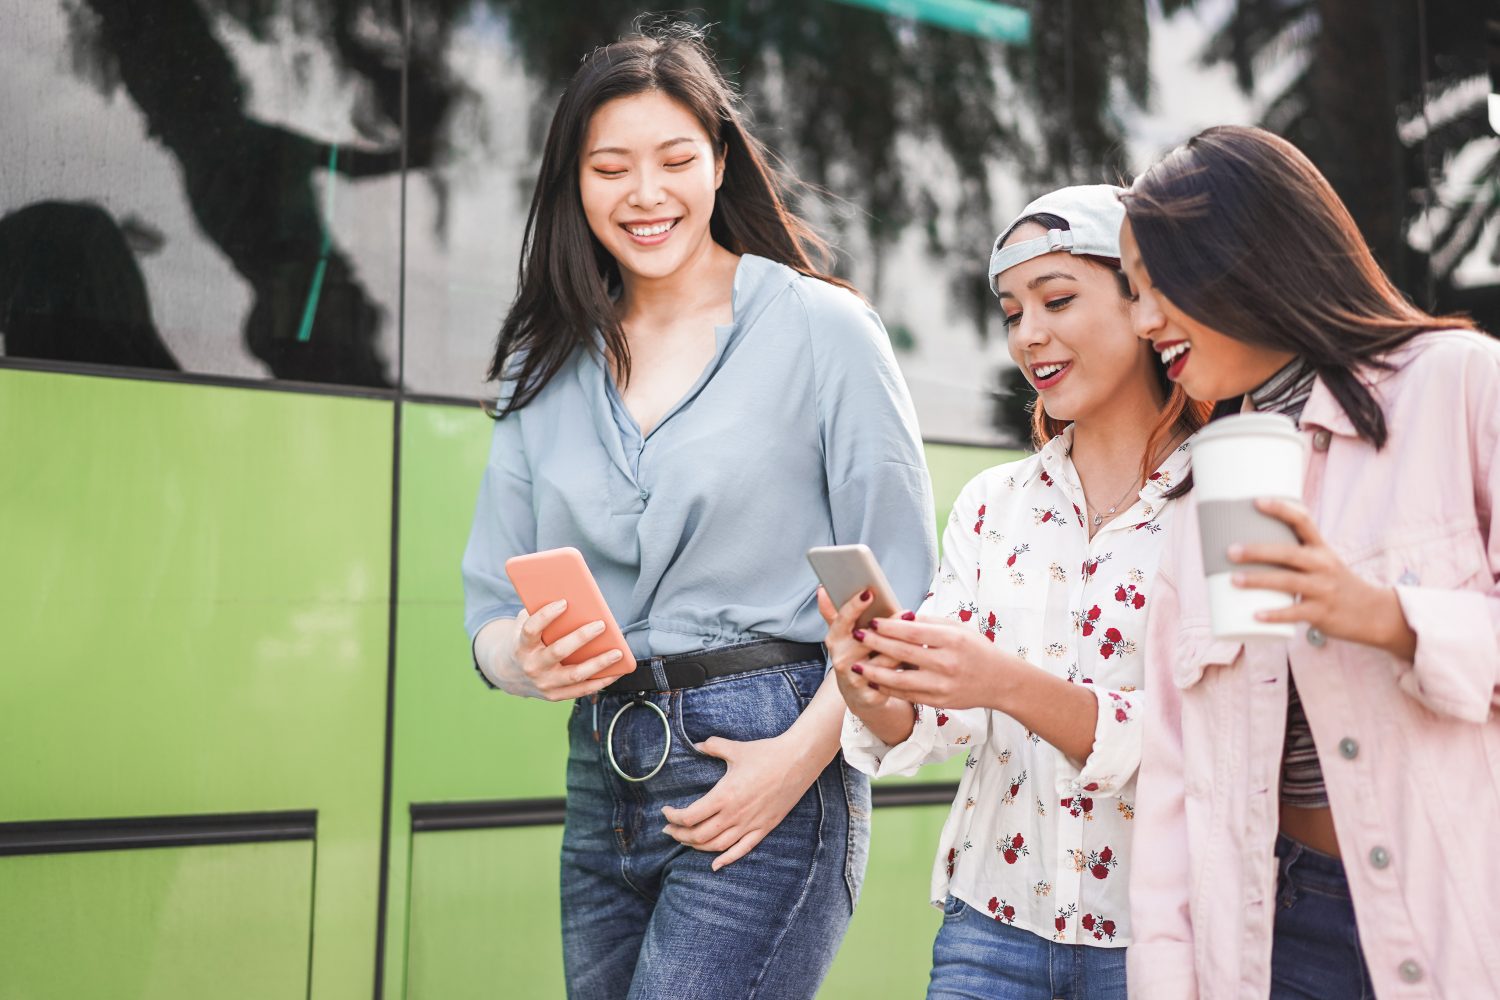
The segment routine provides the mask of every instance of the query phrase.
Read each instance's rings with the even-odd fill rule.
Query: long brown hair
[[[1141,461],[1141,478],[1146,479],[1155,469],[1157,452],[1175,438],[1191,435],[1207,422],[1213,404],[1192,400],[1180,387],[1167,378],[1163,366],[1153,362],[1151,366],[1159,393],[1164,402],[1147,441]],[[1049,415],[1038,395],[1030,404],[1032,442],[1038,449],[1063,432],[1068,423]],[[1003,245],[1018,228],[1027,223],[1036,223],[1047,229],[1070,230],[1069,222],[1053,213],[1038,213],[1018,219],[1001,237],[999,242]],[[1090,255],[1081,255],[1086,262],[1109,270],[1114,276],[1122,298],[1130,302],[1134,298],[1118,258]]]
[[[1154,286],[1188,316],[1213,330],[1242,342],[1298,355],[1312,367],[1351,420],[1359,435],[1379,449],[1387,439],[1387,425],[1377,399],[1357,373],[1360,367],[1388,370],[1393,366],[1383,356],[1425,331],[1474,327],[1468,318],[1432,316],[1405,299],[1380,269],[1343,202],[1309,159],[1288,141],[1259,128],[1220,126],[1202,131],[1147,170],[1122,197],[1143,262]],[[1213,416],[1239,410],[1239,400],[1224,400]]]
[[[786,265],[803,274],[848,287],[824,272],[832,256],[826,243],[785,205],[787,182],[777,161],[747,130],[738,97],[718,70],[699,30],[687,24],[672,24],[602,46],[586,56],[563,94],[551,122],[524,233],[516,296],[500,330],[487,377],[514,382],[495,416],[503,417],[528,405],[579,349],[593,349],[592,330],[598,330],[623,382],[629,380],[629,349],[610,294],[620,283],[619,265],[592,234],[582,208],[578,176],[581,151],[593,113],[608,101],[656,90],[678,102],[696,118],[726,163],[710,221],[711,238],[734,254],[755,254]]]

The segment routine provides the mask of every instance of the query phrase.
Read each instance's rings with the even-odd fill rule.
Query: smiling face
[[[1154,363],[1144,345],[1131,335],[1130,304],[1122,295],[1117,276],[1108,267],[1065,252],[1046,253],[1002,272],[996,280],[1003,312],[1010,355],[1038,392],[1048,415],[1063,422],[1086,419],[1124,401],[1138,401],[1145,393],[1159,406],[1160,396],[1150,365]],[[1017,228],[1005,243],[1009,245],[1045,235],[1046,229],[1033,221]]]
[[[583,209],[592,233],[613,257],[626,278],[659,279],[673,275],[711,247],[710,222],[724,166],[709,135],[686,107],[657,90],[612,100],[600,106],[591,117],[580,159],[579,189]]]
[[[1214,401],[1243,395],[1258,387],[1293,359],[1293,354],[1249,344],[1217,331],[1186,314],[1153,285],[1127,217],[1121,231],[1122,267],[1138,300],[1132,313],[1137,336],[1149,341],[1161,364],[1166,365],[1167,375],[1193,399]]]

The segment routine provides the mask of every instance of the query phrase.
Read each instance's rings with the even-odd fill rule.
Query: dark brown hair
[[[1142,458],[1141,475],[1143,479],[1155,471],[1157,451],[1174,438],[1193,434],[1207,422],[1212,403],[1193,401],[1181,388],[1166,377],[1164,367],[1153,362],[1151,366],[1160,395],[1164,402],[1146,445]],[[1049,415],[1039,396],[1030,403],[1032,440],[1035,447],[1040,448],[1063,431],[1068,424]],[[1062,217],[1049,213],[1040,213],[1019,218],[999,239],[1002,246],[1018,228],[1028,223],[1036,223],[1047,229],[1070,230],[1070,224]],[[1112,271],[1123,299],[1130,300],[1134,298],[1118,258],[1090,255],[1080,255],[1084,261]]]
[[[1143,263],[1155,287],[1190,318],[1243,343],[1295,354],[1307,362],[1326,385],[1362,437],[1379,449],[1387,440],[1386,420],[1372,391],[1358,376],[1357,368],[1391,369],[1383,355],[1426,331],[1474,326],[1467,318],[1432,316],[1405,299],[1380,269],[1346,207],[1317,168],[1291,143],[1263,129],[1223,125],[1202,131],[1146,171],[1122,197]],[[1213,416],[1239,410],[1239,400],[1224,400]]]
[[[700,31],[687,24],[673,24],[603,46],[587,55],[567,87],[552,118],[524,234],[516,295],[500,331],[487,377],[514,381],[495,415],[501,417],[526,407],[579,349],[593,349],[592,331],[598,329],[623,382],[628,380],[631,360],[610,292],[621,282],[617,263],[593,235],[583,211],[579,189],[580,154],[594,111],[611,100],[655,91],[676,100],[696,118],[726,163],[710,221],[711,238],[734,254],[756,254],[846,288],[846,284],[822,272],[832,257],[826,244],[785,205],[786,182],[774,157],[748,132],[738,98],[716,66]]]

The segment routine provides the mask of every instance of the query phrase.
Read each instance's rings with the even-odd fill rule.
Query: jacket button
[[[1306,639],[1308,643],[1315,647],[1321,648],[1326,644],[1327,638],[1325,634],[1319,629],[1315,627],[1308,627],[1306,634]]]
[[[1388,851],[1383,847],[1377,846],[1371,850],[1369,857],[1371,865],[1378,869],[1384,869],[1390,864],[1390,856]]]
[[[1340,754],[1346,759],[1351,760],[1355,759],[1358,755],[1359,749],[1357,741],[1349,737],[1345,737],[1340,741],[1338,746]]]
[[[1420,965],[1414,960],[1408,959],[1400,964],[1398,971],[1402,979],[1408,983],[1415,983],[1421,980],[1423,976],[1423,971]]]
[[[650,495],[648,490],[642,489],[639,493],[640,500],[644,502],[648,500]]]
[[[1331,433],[1325,430],[1320,430],[1314,433],[1312,442],[1313,448],[1318,451],[1327,451],[1329,447],[1331,439]]]

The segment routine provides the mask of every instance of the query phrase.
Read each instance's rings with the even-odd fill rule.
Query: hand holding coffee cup
[[[1259,621],[1257,613],[1288,608],[1296,596],[1282,591],[1234,586],[1234,574],[1275,567],[1231,562],[1230,545],[1298,545],[1298,538],[1291,525],[1256,508],[1257,498],[1276,498],[1300,502],[1307,454],[1305,443],[1290,418],[1274,413],[1246,413],[1216,420],[1199,432],[1190,444],[1204,571],[1208,585],[1212,631],[1216,638],[1240,640],[1257,637],[1292,638],[1294,625]]]

